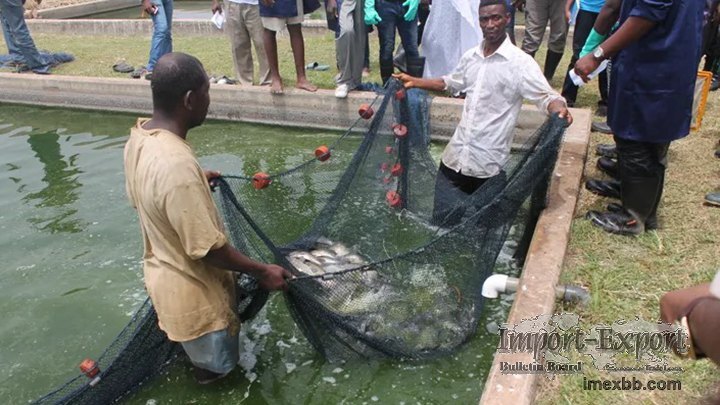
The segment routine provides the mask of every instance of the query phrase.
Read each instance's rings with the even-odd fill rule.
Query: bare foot
[[[273,79],[270,88],[271,94],[282,94],[284,93],[283,88],[283,84],[281,79]]]
[[[304,78],[298,80],[295,87],[299,89],[305,90],[309,92],[316,92],[318,88],[307,80],[308,79]]]
[[[369,68],[363,68],[362,73],[362,77],[369,77],[370,73],[371,73]]]

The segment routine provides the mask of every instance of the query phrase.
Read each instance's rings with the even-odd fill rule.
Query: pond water
[[[142,244],[136,214],[125,197],[122,150],[135,115],[1,105],[0,114],[0,249],[3,258],[0,273],[0,313],[4,314],[0,329],[0,403],[16,404],[34,400],[78,373],[77,366],[84,357],[99,357],[145,299],[141,266]],[[487,303],[478,334],[455,355],[433,361],[421,362],[378,361],[368,362],[327,363],[315,353],[291,319],[280,295],[275,295],[254,322],[243,326],[241,366],[218,385],[198,386],[193,381],[188,363],[179,362],[126,401],[130,403],[145,404],[186,403],[260,404],[311,403],[422,403],[477,403],[498,339],[486,331],[484,325],[503,322],[512,303],[507,299]],[[292,167],[322,143],[330,144],[338,135],[332,131],[305,130],[223,122],[207,122],[188,136],[203,166],[229,174],[254,173],[259,166],[281,169]],[[516,273],[505,252],[498,266],[498,272]],[[433,155],[437,157],[443,145],[432,145]]]

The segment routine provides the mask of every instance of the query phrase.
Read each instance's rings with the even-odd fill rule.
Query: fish
[[[306,262],[309,262],[318,265],[318,266],[322,266],[322,262],[316,257],[308,252],[304,251],[293,251],[288,255],[289,259],[291,257],[297,258]]]
[[[338,256],[342,257],[350,254],[351,253],[349,249],[347,247],[340,243],[336,243],[331,246],[330,246],[329,250],[333,252],[336,256]]]
[[[360,256],[356,254],[349,254],[342,256],[342,260],[352,264],[360,264],[358,265],[368,264],[367,261]]]
[[[310,255],[311,254],[317,258],[334,258],[338,256],[332,252],[328,250],[322,249],[315,249],[310,252]]]
[[[302,259],[300,255],[289,255],[288,258],[289,262],[299,271],[308,275],[313,276],[320,276],[326,273],[324,269],[320,264],[317,264],[312,261],[307,261]]]
[[[323,248],[323,247],[327,248],[333,245],[335,243],[334,242],[327,238],[323,237],[319,237],[316,241],[316,247],[319,248]]]

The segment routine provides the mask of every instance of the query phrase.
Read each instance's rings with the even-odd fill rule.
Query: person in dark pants
[[[608,232],[625,235],[638,235],[646,230],[646,222],[656,216],[664,185],[667,151],[670,142],[687,136],[690,130],[693,98],[697,69],[701,55],[703,14],[704,3],[698,1],[688,2],[677,0],[624,0],[620,12],[620,27],[591,54],[580,59],[575,65],[575,72],[585,80],[606,58],[613,57],[613,67],[608,102],[608,122],[614,133],[617,148],[622,210],[613,212],[589,211],[587,216],[593,224]]]
[[[576,17],[573,38],[573,54],[568,68],[568,72],[572,69],[577,61],[585,43],[605,2],[604,0],[580,0],[580,4],[578,13]],[[578,88],[566,74],[561,94],[566,100],[569,107],[573,107],[577,97]],[[608,91],[607,72],[604,71],[598,75],[598,84],[600,96],[598,103],[598,110],[606,110]],[[570,20],[570,10],[575,0],[568,0],[566,7],[566,18]]]
[[[402,45],[405,52],[408,69],[425,63],[419,58],[418,43],[418,23],[417,16],[420,0],[366,0],[365,5],[365,23],[369,25],[376,25],[378,29],[380,45],[379,61],[381,77],[384,85],[391,76],[394,70],[393,55],[395,48],[395,38],[396,29],[400,36]]]
[[[506,0],[482,0],[479,6],[479,21],[484,38],[479,45],[467,51],[460,60],[453,72],[441,78],[425,79],[403,74],[394,76],[404,83],[404,88],[418,88],[433,91],[448,91],[454,94],[466,92],[461,120],[443,153],[436,179],[434,207],[432,222],[437,225],[450,226],[458,223],[464,213],[461,207],[469,195],[485,184],[503,182],[503,168],[509,159],[513,132],[523,99],[531,101],[543,112],[549,115],[557,113],[571,125],[572,119],[564,100],[549,84],[534,59],[512,44],[505,30],[510,18]]]

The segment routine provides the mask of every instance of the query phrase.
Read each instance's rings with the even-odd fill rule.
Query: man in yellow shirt
[[[291,275],[280,266],[253,261],[228,243],[216,208],[211,197],[208,180],[219,175],[215,172],[203,172],[186,138],[189,129],[201,125],[207,114],[209,103],[209,81],[202,65],[196,58],[182,53],[170,53],[162,57],[155,66],[151,83],[153,99],[153,114],[151,119],[139,119],[125,146],[124,159],[127,192],[132,205],[137,209],[144,241],[143,269],[146,288],[157,313],[160,327],[172,341],[180,342],[194,365],[198,382],[208,383],[224,376],[234,368],[238,360],[238,338],[239,324],[235,303],[235,272],[243,272],[255,277],[262,288],[269,290],[283,290],[287,288],[285,280]]]

